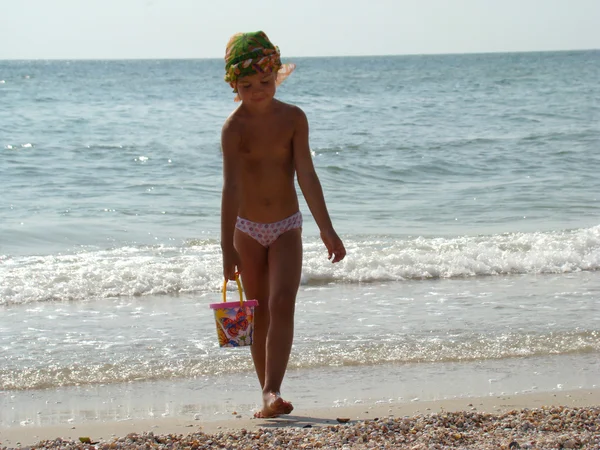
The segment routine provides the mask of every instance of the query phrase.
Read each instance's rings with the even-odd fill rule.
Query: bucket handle
[[[241,283],[239,277],[239,272],[235,272],[235,279],[238,289],[240,300],[240,307],[243,307],[243,291]],[[222,292],[222,296],[223,302],[226,302],[226,289],[228,281],[226,278],[224,281]]]

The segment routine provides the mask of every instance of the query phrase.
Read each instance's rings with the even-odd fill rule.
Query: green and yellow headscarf
[[[279,48],[273,45],[267,36],[263,31],[246,33],[238,33],[232,36],[227,45],[225,59],[225,81],[229,83],[232,88],[234,93],[237,93],[237,80],[241,77],[258,73],[264,73],[277,72],[277,85],[281,84],[295,69],[295,64],[282,64],[281,61]],[[240,101],[237,95],[235,100]]]

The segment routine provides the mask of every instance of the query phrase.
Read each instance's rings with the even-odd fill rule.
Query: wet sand
[[[263,448],[270,446],[288,448],[371,448],[376,444],[377,448],[441,448],[449,447],[478,448],[524,448],[600,448],[600,389],[583,389],[572,391],[543,392],[528,394],[463,398],[427,402],[360,404],[353,406],[305,410],[297,409],[291,415],[273,419],[255,419],[232,410],[231,419],[210,421],[179,418],[73,423],[42,427],[30,426],[0,428],[0,448],[29,447],[43,441],[45,447],[66,447],[69,441],[74,441],[82,448],[79,437],[87,437],[101,448],[139,448],[149,445],[154,448],[164,444],[172,448],[194,447],[202,448],[220,444],[232,448]],[[349,419],[348,423],[339,423],[337,418]]]

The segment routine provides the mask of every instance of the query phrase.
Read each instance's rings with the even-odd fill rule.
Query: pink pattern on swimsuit
[[[241,218],[238,215],[236,222],[236,228],[252,237],[263,246],[267,248],[274,242],[284,233],[293,229],[301,228],[303,224],[303,220],[301,212],[299,210],[298,212],[287,218],[277,222],[264,224],[254,222]]]

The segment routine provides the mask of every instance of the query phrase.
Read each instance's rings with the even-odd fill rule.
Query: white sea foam
[[[303,274],[304,283],[314,283],[334,281],[355,282],[389,281],[413,279],[465,277],[484,275],[516,274],[565,273],[586,270],[597,270],[600,266],[600,225],[587,229],[542,233],[516,233],[488,236],[446,238],[394,240],[386,238],[358,240],[354,239],[347,242],[349,257],[340,265],[331,265],[322,258],[322,249],[316,244],[306,246],[306,261]]]
[[[600,351],[599,335],[598,331],[529,334],[513,333],[496,336],[474,335],[461,338],[432,339],[414,337],[396,333],[371,339],[363,342],[356,340],[329,340],[325,335],[319,342],[298,346],[290,362],[290,369],[311,369],[327,367],[370,366],[385,364],[451,363],[533,357],[542,357],[550,355],[591,354]],[[252,373],[252,364],[246,352],[225,353],[216,347],[200,351],[187,349],[179,349],[179,355],[186,354],[184,359],[166,353],[159,356],[155,352],[134,346],[136,353],[132,355],[131,348],[121,348],[108,360],[98,360],[100,354],[95,347],[79,341],[71,350],[71,356],[77,355],[78,362],[66,357],[64,361],[45,361],[49,356],[40,356],[34,365],[20,368],[0,368],[0,385],[9,390],[34,389],[43,389],[51,387],[179,378],[192,378],[206,376],[219,376],[229,373]],[[560,349],[555,345],[558,340],[561,344]],[[85,355],[91,349],[95,350],[89,355]]]
[[[315,239],[306,239],[302,284],[382,282],[416,279],[466,277],[520,274],[565,273],[600,269],[600,226],[590,228],[568,231],[520,233],[473,237],[401,239],[383,236],[345,236],[349,256],[342,262],[333,266],[328,260],[324,245]],[[0,256],[0,304],[21,304],[41,301],[90,300],[100,298],[219,291],[222,279],[221,258],[218,244],[214,242],[200,242],[188,247],[123,247],[109,250],[80,252],[76,254],[20,257]]]

